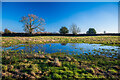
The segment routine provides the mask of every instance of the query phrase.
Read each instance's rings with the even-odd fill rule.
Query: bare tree
[[[79,26],[78,28],[76,24],[72,24],[70,27],[70,31],[74,34],[76,34],[80,32]]]
[[[37,16],[32,14],[28,14],[27,18],[26,16],[23,16],[21,20],[19,21],[21,22],[24,24],[23,28],[24,26],[24,31],[28,33],[32,34],[33,31],[44,31],[45,30],[43,26],[44,24],[45,26],[45,20],[42,18],[37,17]]]

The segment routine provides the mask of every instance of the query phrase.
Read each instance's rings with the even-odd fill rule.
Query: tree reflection
[[[68,44],[66,43],[61,43],[61,45],[65,45],[64,46]]]

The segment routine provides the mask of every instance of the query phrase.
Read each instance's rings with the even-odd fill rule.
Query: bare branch
[[[21,22],[24,24],[24,30],[27,32],[32,33],[33,30],[39,31],[37,30],[41,31],[44,31],[45,30],[43,26],[44,24],[45,26],[45,20],[43,18],[39,18],[35,15],[31,14],[28,14],[28,17],[24,16],[22,18],[20,21]]]

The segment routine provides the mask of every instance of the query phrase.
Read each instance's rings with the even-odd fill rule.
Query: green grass
[[[66,78],[74,79],[79,78],[105,78],[109,77],[114,78],[118,78],[119,77],[118,74],[119,71],[120,70],[113,69],[110,68],[116,66],[118,67],[118,69],[120,68],[119,63],[120,65],[120,59],[113,58],[109,58],[104,56],[94,55],[68,55],[63,53],[64,55],[64,56],[60,54],[63,54],[61,53],[45,54],[44,53],[45,58],[37,58],[33,55],[35,54],[22,54],[22,55],[17,53],[17,51],[13,53],[8,52],[4,51],[2,57],[2,64],[3,68],[2,69],[4,73],[10,72],[11,73],[14,75],[16,74],[14,73],[16,69],[20,71],[22,73],[20,74],[26,73],[32,76],[33,76],[30,72],[35,73],[34,77],[43,78],[48,78],[52,79],[59,78],[63,79]],[[50,58],[53,58],[53,61],[51,62],[54,62],[54,58],[58,58],[62,65],[60,67],[56,67],[54,64],[50,64],[48,63],[48,59],[47,57],[48,55],[52,57]],[[71,60],[72,61],[65,61],[67,60],[63,57],[65,56],[67,56],[72,59]],[[25,56],[30,55],[31,55],[31,58],[28,58]],[[14,68],[9,68],[10,65],[14,66]],[[41,71],[41,74],[38,75],[38,72]],[[72,60],[73,59],[76,59],[76,61]],[[12,78],[12,77],[13,76],[9,77]],[[39,54],[41,54],[40,52]],[[50,59],[49,61],[51,61]],[[7,77],[7,74],[6,75]],[[112,77],[111,76],[112,74]]]

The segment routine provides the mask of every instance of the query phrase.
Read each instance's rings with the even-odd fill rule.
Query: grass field
[[[104,55],[92,54],[87,54],[73,55],[69,55],[65,53],[59,53],[45,54],[42,52],[32,54],[34,52],[28,53],[21,52],[20,54],[18,50],[15,51],[9,50],[5,51],[2,51],[2,78],[5,79],[35,79],[40,78],[58,79],[85,79],[90,78],[90,79],[94,78],[99,79],[97,78],[115,79],[119,79],[120,75],[120,61],[119,54],[115,53],[101,53],[104,54],[110,55],[108,54],[118,55],[118,57],[117,58],[102,56]],[[2,47],[6,47],[19,44],[36,44],[55,43],[88,43],[93,44],[91,43],[98,44],[108,45],[115,46],[120,46],[120,43],[119,36],[98,36],[74,37],[56,36],[37,36],[35,37],[2,37]]]
[[[73,37],[59,36],[39,36],[39,37],[37,36],[35,37],[2,37],[2,46],[7,46],[5,47],[18,44],[32,44],[47,43],[64,43],[62,42],[67,43],[89,43],[100,44],[109,45],[116,46],[120,46],[120,36],[87,36],[83,37],[85,36],[81,37]]]

